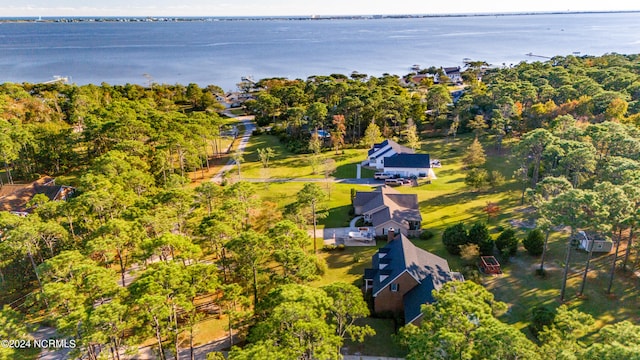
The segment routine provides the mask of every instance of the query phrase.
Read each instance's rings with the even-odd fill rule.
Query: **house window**
[[[392,283],[390,287],[390,290],[393,292],[398,292],[399,290],[399,284],[395,283]]]

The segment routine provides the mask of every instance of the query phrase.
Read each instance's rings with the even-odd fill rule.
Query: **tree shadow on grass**
[[[356,178],[357,169],[356,168],[357,163],[350,163],[346,164],[343,164],[339,166],[337,166],[335,172],[333,173],[335,177],[340,178]]]
[[[328,210],[322,213],[326,216],[318,220],[318,224],[326,226],[324,228],[344,227],[349,226],[350,218],[349,212],[353,205],[343,205],[345,206],[333,207],[328,209]]]
[[[358,276],[355,280],[351,281],[351,284],[359,288],[363,286],[364,269],[371,267],[371,258],[378,248],[379,247],[349,247],[343,250],[332,250],[326,260],[327,266],[331,269],[348,269],[346,274]]]

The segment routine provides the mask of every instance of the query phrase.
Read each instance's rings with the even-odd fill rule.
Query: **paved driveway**
[[[325,245],[341,244],[345,244],[347,246],[376,246],[375,242],[366,242],[354,240],[348,238],[348,231],[355,231],[355,229],[348,227],[342,227],[338,228],[334,228],[316,229],[316,237],[323,239]],[[313,237],[313,230],[309,230],[309,235]]]

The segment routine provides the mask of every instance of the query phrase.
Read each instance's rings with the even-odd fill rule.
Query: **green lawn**
[[[348,340],[344,342],[347,348],[349,353],[359,353],[363,355],[391,357],[402,357],[406,356],[406,349],[401,346],[392,335],[395,331],[395,325],[393,319],[368,318],[357,320],[357,325],[368,325],[374,329],[377,333],[372,337],[366,337],[363,344],[355,343]]]
[[[336,170],[331,175],[340,178],[356,178],[356,165],[366,158],[367,149],[346,149],[338,154],[328,149],[320,155],[319,164],[314,174],[310,160],[311,154],[295,154],[289,151],[281,144],[276,136],[265,134],[250,137],[244,155],[244,162],[241,169],[242,177],[249,178],[325,178],[325,160],[330,159],[334,160],[333,166]],[[276,152],[276,156],[270,160],[269,167],[265,169],[259,159],[258,149],[271,147]],[[373,172],[363,168],[362,177],[373,177]]]
[[[325,190],[328,196],[328,200],[325,205],[325,210],[320,212],[321,216],[318,220],[318,228],[326,228],[348,226],[351,219],[348,214],[351,207],[350,194],[352,188],[363,191],[370,191],[371,187],[367,186],[336,183],[322,181],[317,183],[321,188]],[[278,208],[282,210],[288,205],[296,201],[296,194],[304,187],[304,182],[288,182],[286,183],[256,183],[257,195],[264,201],[269,201],[277,204]]]
[[[464,266],[459,257],[448,254],[441,241],[441,235],[445,228],[461,221],[470,226],[477,221],[487,222],[487,215],[482,211],[488,202],[498,203],[500,210],[498,216],[488,221],[490,232],[495,239],[499,233],[499,228],[511,226],[509,220],[525,220],[532,216],[520,202],[521,193],[520,186],[511,176],[518,165],[509,160],[507,142],[503,154],[496,154],[488,139],[480,139],[488,154],[486,168],[500,171],[507,180],[505,184],[495,189],[486,189],[476,192],[464,184],[465,171],[461,161],[465,150],[472,140],[471,136],[463,136],[452,142],[442,139],[431,139],[423,141],[421,151],[430,153],[432,158],[441,160],[442,167],[435,169],[437,179],[430,184],[424,183],[417,187],[397,187],[398,191],[405,193],[417,193],[423,220],[423,227],[436,235],[430,240],[414,240],[416,245],[447,259],[453,271],[464,271]],[[539,305],[559,306],[559,294],[568,233],[556,232],[551,235],[547,263],[547,276],[542,278],[535,275],[535,270],[539,263],[539,258],[529,256],[521,246],[516,256],[506,261],[498,257],[502,264],[504,274],[498,277],[481,275],[480,280],[497,298],[509,304],[509,310],[501,319],[524,330],[529,322],[530,309]],[[600,326],[622,320],[639,321],[640,295],[635,277],[617,273],[612,296],[605,295],[611,261],[610,256],[595,256],[584,296],[580,298],[576,296],[582,277],[581,273],[586,256],[583,252],[574,251],[570,265],[571,269],[567,289],[567,304],[571,307],[592,314]],[[377,247],[357,247],[329,253],[321,252],[328,265],[327,273],[312,285],[319,286],[340,280],[361,287],[363,270],[368,266]],[[321,227],[345,226],[349,222],[350,188],[367,191],[371,188],[332,183],[328,217],[320,220]],[[269,176],[312,176],[304,156],[288,154],[290,159],[281,153]],[[275,184],[262,184],[261,196],[266,200],[275,201],[281,207],[293,201],[296,193],[302,188],[302,183]],[[334,156],[331,151],[323,155],[335,157],[338,166],[336,174],[347,177],[355,171],[355,165],[364,159],[365,150],[346,150],[344,155]],[[394,356],[391,352],[398,346],[380,345],[380,341],[367,341],[366,345],[354,345],[358,351],[365,349],[362,353]],[[253,144],[254,148],[270,144],[275,146],[278,142],[275,138],[263,135],[256,138]],[[517,229],[518,236],[522,239],[526,234],[525,230]],[[257,175],[260,165],[256,163],[253,170]],[[383,330],[386,339],[391,334]],[[323,182],[319,182],[322,187],[327,185]],[[252,159],[250,154],[245,159]]]

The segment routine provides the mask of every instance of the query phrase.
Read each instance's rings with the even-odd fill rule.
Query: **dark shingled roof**
[[[406,270],[416,281],[417,285],[404,296],[405,319],[407,323],[415,319],[420,313],[420,306],[425,303],[432,302],[433,298],[431,294],[433,290],[439,290],[445,283],[459,278],[456,273],[452,273],[446,260],[436,255],[417,247],[403,234],[399,234],[395,239],[380,249],[372,258],[372,269],[365,269],[365,279],[373,279],[373,292],[374,296]],[[385,279],[381,280],[379,275],[388,275]],[[380,263],[387,265],[380,269]]]
[[[369,156],[375,152],[376,151],[387,145],[388,141],[388,140],[383,141],[385,142],[374,144],[372,148],[368,150],[368,154]]]
[[[377,151],[386,146],[389,145],[391,150],[392,148],[397,153],[404,153],[413,154],[415,151],[412,149],[405,146],[403,146],[392,140],[386,140],[381,143],[375,144],[374,145],[368,152],[368,156],[370,156]],[[383,153],[385,153],[389,150],[387,150]]]
[[[399,153],[385,159],[384,164],[385,167],[402,168],[430,168],[430,158],[429,154],[411,154]]]
[[[443,69],[446,74],[456,73],[457,71],[459,74],[460,70],[460,67],[445,67]]]

